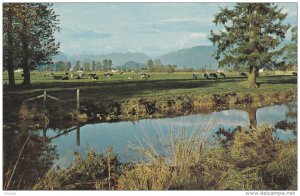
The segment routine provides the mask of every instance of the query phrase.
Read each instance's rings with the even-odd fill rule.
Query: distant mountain
[[[132,61],[140,63],[147,63],[147,62],[151,57],[143,53],[137,53],[128,52],[124,53],[116,53],[96,55],[77,55],[71,56],[68,58],[64,58],[67,56],[62,53],[61,53],[54,58],[54,61],[58,61],[61,60],[66,61],[70,61],[72,64],[73,67],[78,60],[82,63],[80,64],[87,62],[92,63],[92,61],[102,61],[105,59],[111,59],[113,63],[113,67],[121,66],[130,61]]]
[[[217,62],[212,56],[215,51],[216,51],[216,47],[210,46],[197,46],[192,48],[184,49],[168,53],[157,58],[161,60],[161,63],[165,65],[169,64],[176,65],[180,67],[193,68],[199,69],[200,68],[217,68]],[[54,62],[59,61],[70,61],[73,67],[78,59],[82,64],[86,62],[92,63],[92,61],[102,61],[105,59],[111,59],[113,63],[113,67],[125,66],[127,70],[129,68],[134,68],[139,69],[143,66],[147,66],[147,62],[151,57],[143,53],[134,53],[130,52],[122,53],[115,53],[95,55],[80,55],[68,56],[61,52],[53,59]]]
[[[171,52],[159,57],[160,61],[161,60],[162,64],[174,64],[179,66],[183,66],[187,68],[197,68],[195,69],[204,68],[216,68],[217,66],[217,62],[212,56],[216,50],[216,47],[212,46],[198,46],[191,48],[187,49],[183,49],[173,52]],[[211,65],[211,67],[208,66]]]
[[[60,52],[52,59],[54,61],[52,62],[63,61],[68,61],[69,59],[64,53]]]

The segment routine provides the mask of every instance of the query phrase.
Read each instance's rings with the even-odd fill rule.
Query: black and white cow
[[[239,72],[239,76],[243,77],[247,77],[246,73],[242,72]]]
[[[148,74],[141,74],[141,79],[146,79],[146,80],[151,76]]]
[[[226,78],[224,77],[226,77],[224,73],[220,73],[220,77]]]
[[[107,76],[105,77],[109,78],[114,75],[111,73],[105,73],[104,76]]]
[[[195,79],[201,78],[200,77],[200,75],[198,74],[192,74],[192,78]]]
[[[218,77],[216,73],[210,73],[209,77],[210,76],[212,78],[217,79]]]

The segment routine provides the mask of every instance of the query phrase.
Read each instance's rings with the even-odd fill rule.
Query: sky
[[[59,15],[61,31],[55,34],[57,41],[61,42],[61,46],[60,51],[68,55],[91,54],[99,54],[134,52],[142,52],[151,56],[156,57],[179,49],[188,48],[201,45],[213,45],[208,39],[210,30],[218,28],[212,22],[214,16],[219,10],[219,6],[223,7],[233,5],[228,3],[54,3],[54,7],[55,13]],[[283,12],[287,12],[288,16],[286,22],[294,26],[297,24],[297,3],[279,3],[279,6],[283,8]],[[292,33],[288,32],[287,39],[290,39]]]

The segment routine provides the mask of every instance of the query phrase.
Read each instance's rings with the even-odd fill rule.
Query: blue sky
[[[211,29],[216,28],[212,22],[213,17],[218,11],[220,6],[231,5],[227,3],[54,3],[55,12],[59,15],[61,31],[55,35],[57,40],[61,42],[61,51],[67,55],[86,54],[106,54],[114,52],[143,52],[154,57],[176,50],[201,45],[211,45],[211,43],[207,38]],[[280,7],[284,7],[283,11],[289,14],[285,21],[293,25],[297,24],[297,3],[280,3]],[[290,39],[290,31],[286,37]]]

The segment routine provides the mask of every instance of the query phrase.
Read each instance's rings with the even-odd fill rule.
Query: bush
[[[78,152],[74,153],[75,159],[75,163],[71,165],[65,169],[49,170],[46,175],[44,179],[37,183],[34,189],[45,190],[79,190],[102,189],[112,189],[116,188],[117,182],[118,177],[120,176],[123,169],[121,164],[117,155],[112,154],[112,149],[110,148],[103,154],[96,154],[93,149],[89,151],[83,160]]]
[[[133,146],[133,148],[144,157],[140,162],[134,164],[124,163],[120,163],[118,157],[112,153],[112,149],[108,149],[104,154],[97,154],[91,149],[83,160],[78,153],[75,153],[75,163],[65,169],[51,170],[45,176],[33,189],[56,189],[60,190],[69,189],[84,190],[95,189],[144,190],[267,190],[282,190],[297,189],[297,141],[286,142],[280,141],[273,135],[273,129],[267,126],[262,126],[254,129],[249,130],[239,127],[228,133],[223,129],[218,132],[218,137],[219,143],[210,143],[207,139],[209,129],[200,131],[194,131],[191,133],[182,128],[175,135],[173,130],[169,135],[163,135],[161,131],[158,137],[158,145],[146,140],[140,142],[141,146]]]

